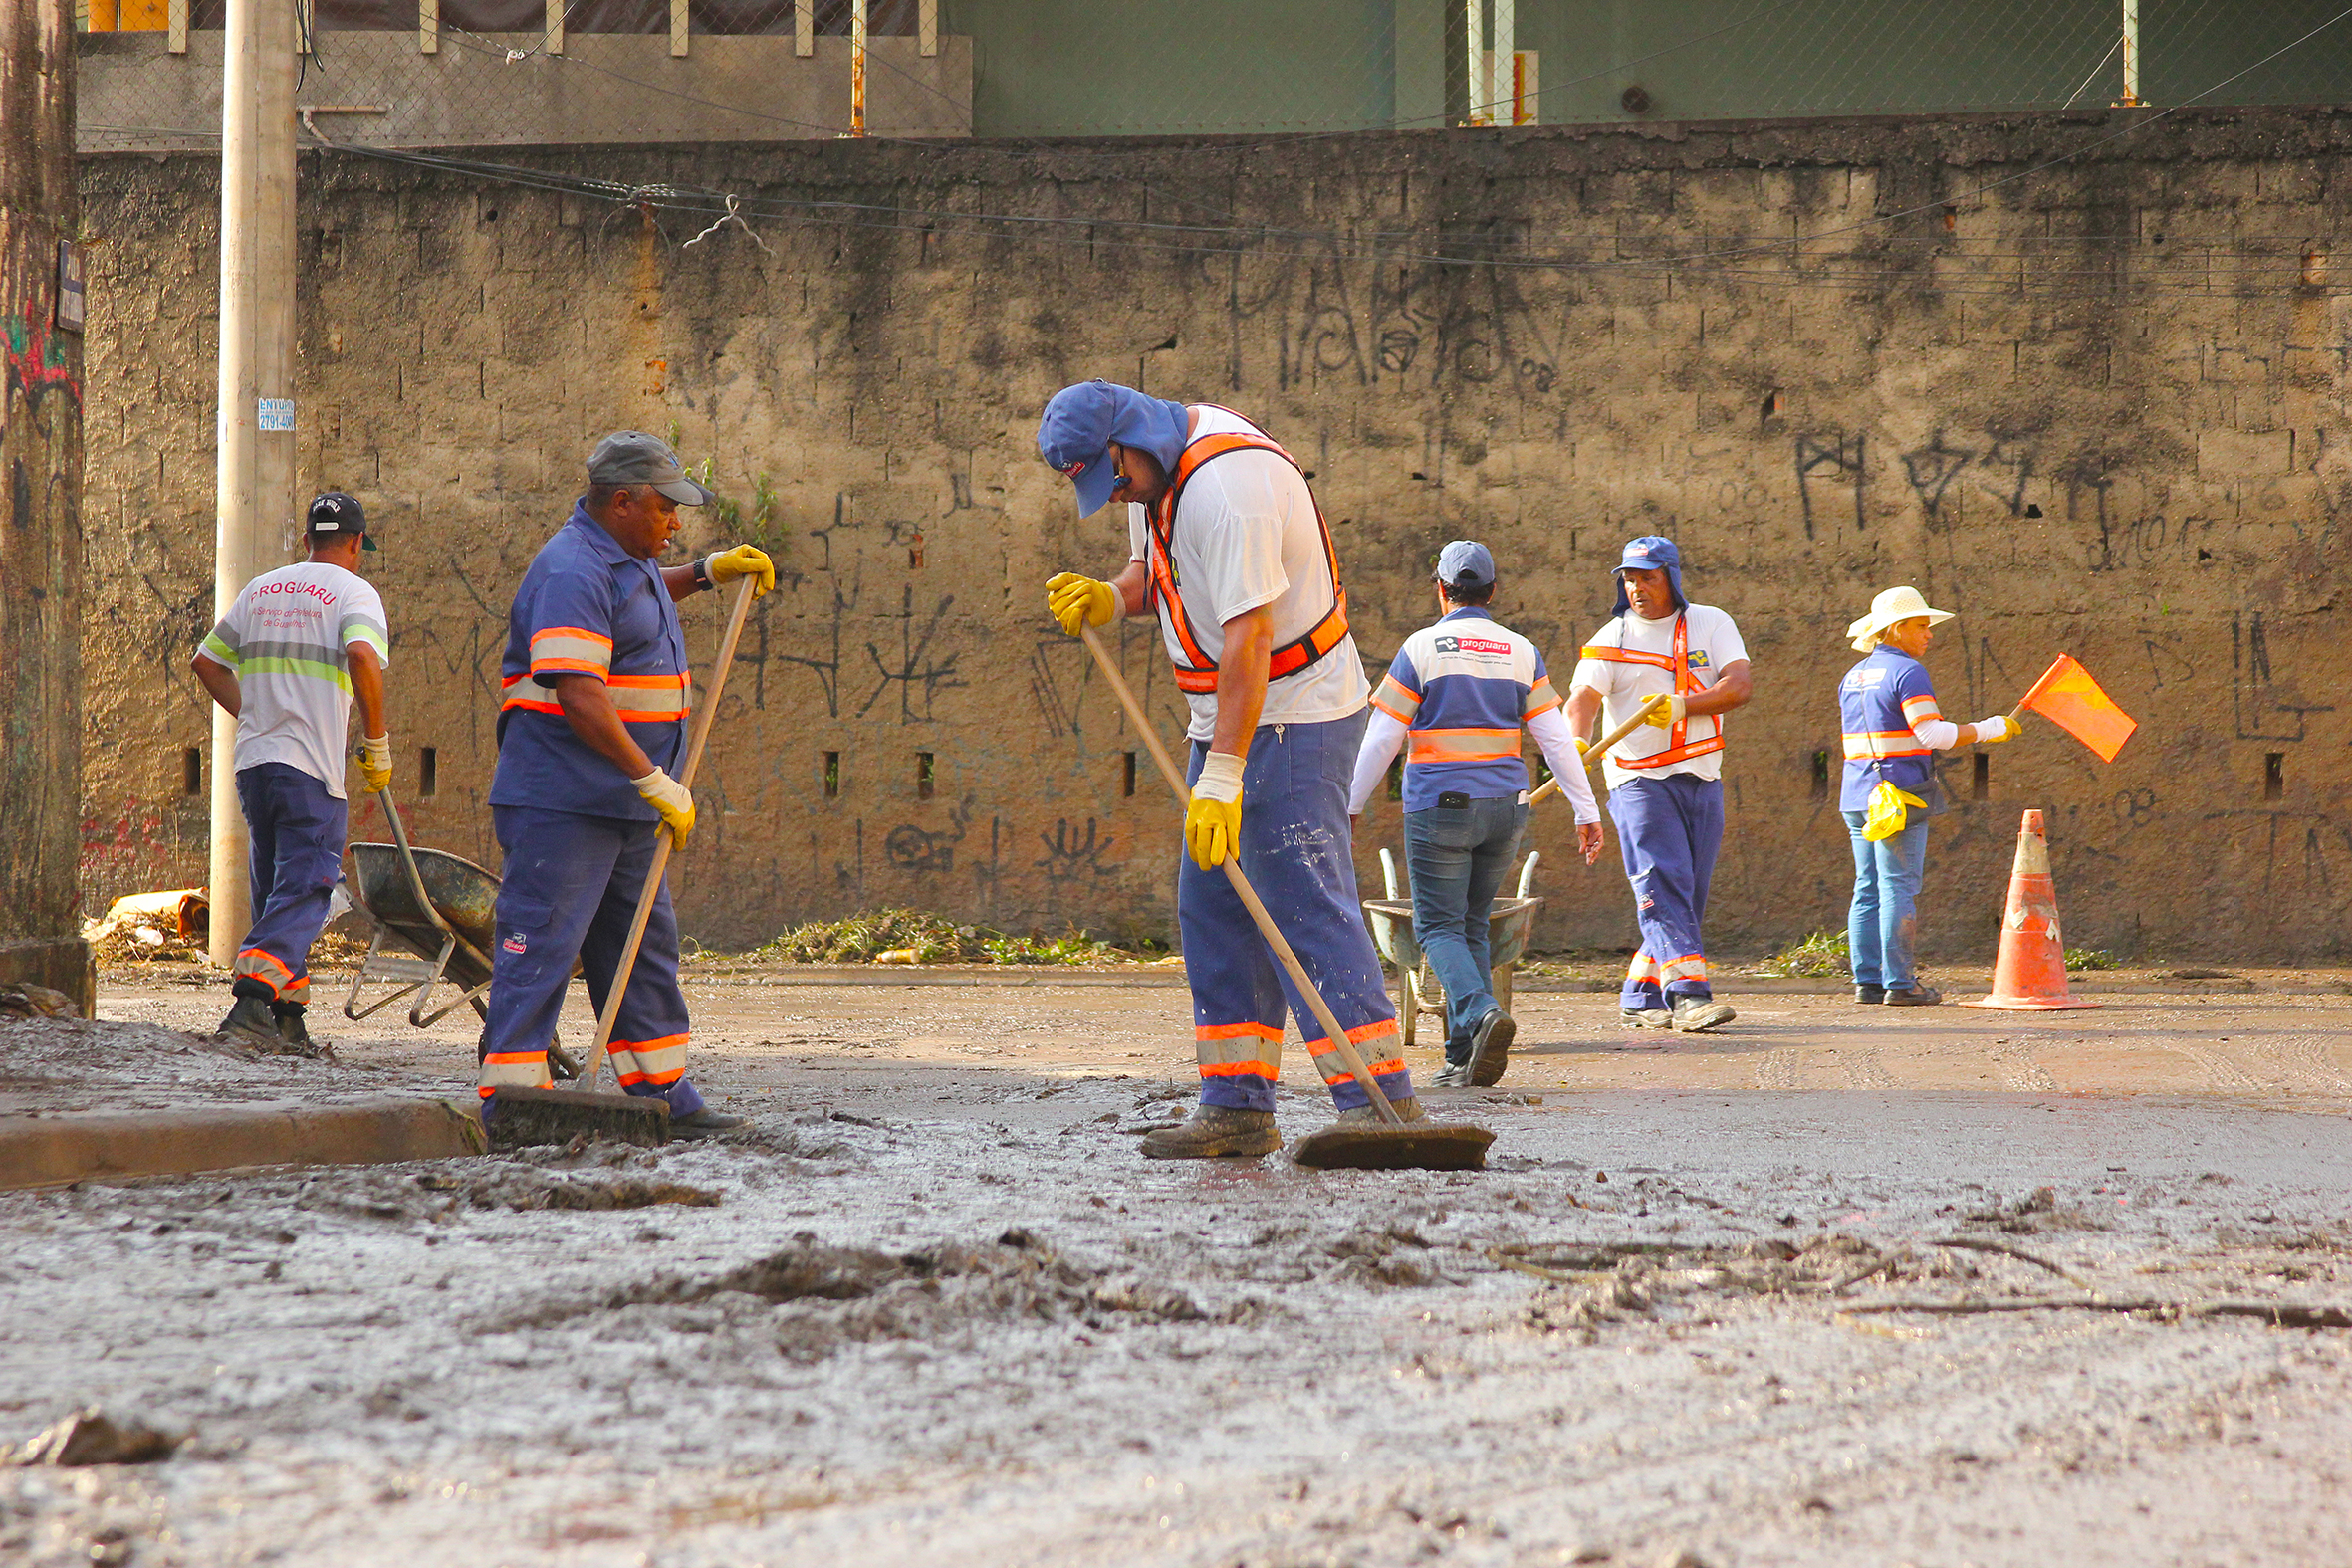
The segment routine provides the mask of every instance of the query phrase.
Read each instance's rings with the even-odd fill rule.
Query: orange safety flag
[[[2031,710],[2040,713],[2074,736],[2104,761],[2111,763],[2138,726],[2098,685],[2086,669],[2070,655],[2061,654],[2018,704],[2016,712]]]

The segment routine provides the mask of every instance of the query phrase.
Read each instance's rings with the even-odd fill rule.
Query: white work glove
[[[362,737],[357,753],[364,786],[368,793],[380,792],[389,786],[393,773],[388,734]]]
[[[2019,727],[2004,715],[1976,721],[1974,727],[1977,745],[1996,744],[2016,738],[2020,731]]]
[[[1683,721],[1687,712],[1687,699],[1683,694],[1670,695],[1665,702],[1656,704],[1647,711],[1644,720],[1645,724],[1666,730]]]
[[[671,832],[673,851],[682,848],[696,821],[696,807],[689,790],[657,766],[649,775],[631,781],[642,796],[653,805]]]
[[[1209,752],[1200,775],[1191,787],[1191,802],[1186,812],[1185,833],[1187,846],[1196,864],[1205,870],[1213,869],[1238,853],[1244,759],[1229,753]]]

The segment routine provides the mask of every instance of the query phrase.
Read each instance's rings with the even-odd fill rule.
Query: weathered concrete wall
[[[79,925],[76,812],[81,786],[79,760],[82,601],[83,356],[80,336],[57,329],[61,241],[75,236],[79,219],[71,134],[75,101],[71,6],[64,0],[39,0],[0,11],[0,980],[29,981],[66,992],[89,1013],[95,977]]]
[[[1951,712],[2002,711],[2059,650],[2078,654],[2144,726],[2113,767],[2040,722],[1990,758],[1981,801],[1965,756],[1947,773],[1961,805],[1935,832],[1925,938],[1931,950],[1989,955],[2019,808],[2048,806],[2070,942],[2277,960],[2344,952],[2352,866],[2339,515],[2347,504],[2347,317],[2329,261],[2352,180],[2352,112],[2187,112],[2116,141],[2102,116],[1358,137],[1294,145],[804,146],[536,155],[547,170],[741,190],[764,244],[539,190],[309,157],[303,167],[302,483],[352,488],[383,519],[400,784],[415,796],[420,746],[437,750],[437,793],[415,803],[422,838],[494,861],[487,811],[498,653],[510,587],[576,491],[588,443],[615,425],[672,431],[739,511],[686,541],[756,536],[787,569],[752,625],[714,743],[703,835],[680,877],[685,926],[709,942],[759,937],[794,919],[903,901],[1021,926],[1168,929],[1175,833],[1147,764],[1122,793],[1131,738],[1081,653],[1043,619],[1040,582],[1060,565],[1116,566],[1118,528],[1073,517],[1065,483],[1034,458],[1035,413],[1057,385],[1096,373],[1257,413],[1299,454],[1335,527],[1368,659],[1381,662],[1428,610],[1423,576],[1445,538],[1483,536],[1504,562],[1506,614],[1565,663],[1608,606],[1607,566],[1630,534],[1678,537],[1696,594],[1737,614],[1754,650],[1760,696],[1732,725],[1731,829],[1712,918],[1722,948],[1755,947],[1842,921],[1848,850],[1814,759],[1833,749],[1843,627],[1878,587],[1909,579],[1961,615],[1930,659]],[[209,605],[211,167],[195,159],[95,159],[86,183],[100,247],[92,355],[94,578],[86,884],[93,898],[201,876],[201,797],[182,794],[181,750],[203,739],[202,703],[180,670]],[[1573,867],[1565,813],[1540,818],[1546,944],[1621,945],[1631,926],[1621,877]],[[1239,238],[1152,227],[976,226],[958,213],[1239,226]],[[1123,658],[1173,727],[1173,695],[1149,632],[1128,627]],[[761,207],[761,201],[864,202],[862,213]],[[690,630],[709,648],[717,611],[700,600]],[[1400,832],[1379,806],[1361,853]]]

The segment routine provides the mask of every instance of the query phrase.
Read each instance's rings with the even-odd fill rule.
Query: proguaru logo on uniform
[[[1436,639],[1436,651],[1441,654],[1459,652],[1463,653],[1508,656],[1512,650],[1509,644],[1488,639],[1465,637],[1454,635],[1443,635]]]

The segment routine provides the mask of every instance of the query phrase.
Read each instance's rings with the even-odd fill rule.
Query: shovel
[[[1234,890],[1351,1075],[1363,1086],[1380,1124],[1335,1125],[1306,1136],[1293,1150],[1294,1161],[1303,1166],[1367,1169],[1480,1170],[1495,1135],[1487,1129],[1465,1124],[1406,1123],[1394,1108],[1241,869],[1236,855],[1221,865]],[[1189,806],[1191,792],[1135,697],[1090,626],[1081,626],[1081,637],[1181,805]]]
[[[573,1088],[500,1088],[491,1099],[498,1112],[494,1125],[500,1144],[562,1143],[583,1132],[638,1143],[661,1143],[667,1138],[668,1105],[658,1098],[596,1091],[595,1084],[608,1056],[609,1042],[652,909],[661,889],[675,839],[663,830],[645,878],[624,946],[608,989],[592,1048],[582,1065]],[[694,715],[685,762],[676,779],[690,790],[754,595],[751,577],[741,580],[706,694]]]

